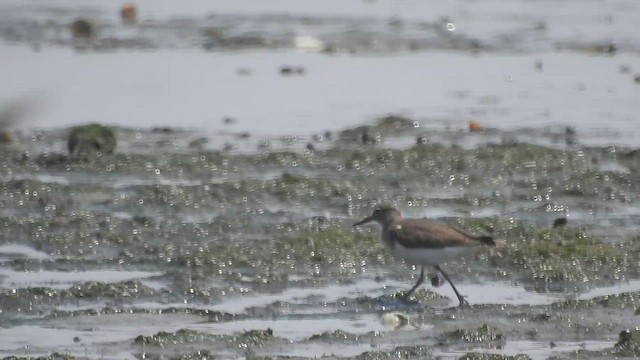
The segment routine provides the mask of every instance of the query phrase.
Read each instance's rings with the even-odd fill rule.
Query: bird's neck
[[[390,216],[380,223],[382,227],[383,231],[385,231],[397,225],[397,224],[401,219],[401,218],[393,216],[393,217]]]

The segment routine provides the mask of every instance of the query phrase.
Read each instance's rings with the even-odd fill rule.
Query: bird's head
[[[399,210],[392,206],[388,205],[382,205],[376,207],[371,215],[368,217],[353,225],[358,226],[374,221],[378,223],[383,226],[389,224],[394,221],[401,219],[401,214]]]

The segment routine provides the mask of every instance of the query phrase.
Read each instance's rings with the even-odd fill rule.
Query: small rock
[[[640,84],[640,74],[636,75],[635,74],[634,81],[636,84]]]
[[[556,218],[553,223],[552,227],[554,228],[558,228],[563,227],[567,225],[568,221],[565,217],[560,217],[562,218]]]
[[[443,283],[441,278],[437,275],[434,275],[436,276],[431,277],[431,283],[433,287],[438,287],[442,286]]]
[[[253,74],[253,72],[250,68],[242,67],[237,69],[236,70],[236,74],[240,76],[249,76]]]
[[[625,65],[620,65],[619,68],[620,73],[625,74],[627,74],[631,72],[631,67],[629,65],[623,64]]]
[[[407,325],[409,323],[409,319],[401,313],[393,312],[384,314],[381,318],[381,322],[385,327],[397,329]]]
[[[97,124],[79,126],[72,128],[67,142],[68,150],[71,156],[80,157],[87,159],[105,154],[112,154],[115,150],[117,143],[115,133],[111,128]]]
[[[280,67],[279,71],[282,76],[297,75],[304,75],[306,71],[304,67],[300,66],[296,66],[284,65]]]
[[[293,67],[289,66],[281,66],[279,72],[280,70],[280,74],[284,76],[287,76],[292,74],[294,70]]]
[[[568,146],[575,146],[577,143],[577,136],[575,128],[568,125],[565,129],[565,144]]]
[[[249,139],[251,135],[250,134],[249,132],[243,132],[238,134],[235,136],[239,139]]]
[[[70,24],[70,28],[72,35],[74,39],[89,39],[95,35],[95,27],[89,20],[83,19],[78,19]]]
[[[536,60],[535,65],[535,67],[536,71],[541,72],[542,72],[543,68],[543,64],[542,60]]]
[[[168,127],[154,127],[151,129],[152,133],[163,133],[167,134],[175,132],[174,131],[172,128]]]
[[[223,123],[227,125],[237,124],[237,120],[231,117],[226,117],[223,119]]]

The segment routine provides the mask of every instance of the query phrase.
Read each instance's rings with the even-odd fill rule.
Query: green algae
[[[209,351],[207,350],[199,350],[189,354],[180,355],[171,359],[175,360],[211,360],[216,358],[216,356]]]
[[[583,283],[589,281],[596,281],[605,275],[632,271],[632,265],[640,260],[640,247],[632,243],[625,244],[606,242],[602,239],[591,235],[582,228],[569,226],[558,228],[528,224],[518,221],[503,221],[482,219],[468,220],[463,221],[465,227],[481,233],[483,228],[492,228],[494,238],[506,240],[506,246],[490,251],[488,256],[492,266],[517,273],[524,280],[531,280],[549,282]]]
[[[367,259],[375,261],[384,262],[389,256],[379,243],[379,241],[375,235],[349,230],[336,229],[324,231],[312,232],[305,235],[288,238],[283,239],[275,243],[275,253],[280,254],[285,254],[299,261],[311,261],[315,263],[332,264],[350,262],[359,262],[363,259]]]
[[[372,144],[380,142],[381,135],[389,136],[390,135],[398,135],[406,133],[415,128],[415,121],[402,116],[390,114],[381,118],[377,119],[373,125],[365,125],[341,131],[338,136],[340,140],[360,143],[365,144]]]
[[[607,309],[612,309],[621,310],[630,308],[635,310],[640,304],[640,292],[633,292],[629,293],[625,293],[605,295],[586,300],[567,300],[553,304],[553,308],[568,309],[585,309],[593,307],[601,307]]]
[[[229,341],[237,344],[250,345],[261,345],[270,340],[274,338],[273,331],[271,328],[268,328],[264,330],[250,330],[243,333],[239,335],[232,336]]]
[[[309,341],[336,342],[357,342],[360,338],[360,336],[355,334],[349,333],[342,330],[335,330],[331,331],[327,331],[320,334],[316,334],[311,336],[308,340]]]
[[[419,345],[414,345],[412,346],[397,346],[394,350],[386,352],[387,351],[381,351],[365,352],[355,357],[358,360],[376,360],[399,359],[414,359],[430,358],[432,353],[433,348],[429,346]]]
[[[531,360],[531,357],[524,354],[521,354],[510,356],[498,354],[484,353],[472,352],[474,353],[468,353],[457,359],[460,360]]]
[[[140,335],[134,339],[134,343],[140,344],[162,346],[189,343],[196,343],[209,342],[220,338],[223,336],[199,332],[194,330],[185,329],[181,329],[174,332],[168,332],[162,331],[150,336],[146,336]]]
[[[625,330],[620,333],[618,342],[616,343],[611,351],[614,355],[621,356],[633,357],[635,358],[640,357],[640,329],[636,328],[631,330]]]
[[[66,310],[54,310],[42,318],[48,320],[71,318],[77,318],[87,316],[118,315],[126,316],[129,315],[166,315],[171,314],[192,315],[201,317],[203,321],[212,323],[233,321],[243,317],[233,314],[205,309],[200,309],[185,307],[178,307],[154,308],[150,309],[146,308],[109,306],[107,307],[68,311]]]
[[[432,291],[423,288],[419,288],[413,293],[409,299],[418,303],[423,304],[430,304],[441,303],[443,304],[449,301],[447,298]],[[404,299],[404,295],[409,289],[396,292],[393,296],[398,299]]]
[[[444,335],[447,341],[456,340],[461,340],[467,342],[473,343],[493,341],[500,341],[505,340],[505,336],[501,333],[494,327],[487,324],[483,324],[477,330],[459,329],[455,330]]]
[[[69,354],[65,354],[54,352],[47,356],[30,357],[14,356],[10,356],[2,358],[2,360],[72,360],[77,358]]]
[[[152,289],[144,285],[139,281],[135,280],[118,283],[111,283],[91,282],[71,287],[68,291],[69,295],[76,298],[98,298],[102,297],[121,298],[151,296],[157,292]]]
[[[217,341],[222,341],[236,345],[240,345],[244,347],[261,345],[274,338],[272,329],[260,330],[250,330],[238,335],[225,335],[205,333],[188,329],[181,329],[175,332],[168,332],[162,331],[150,336],[146,336],[140,335],[134,339],[134,343],[141,344],[165,347],[170,345],[198,343],[209,343]]]

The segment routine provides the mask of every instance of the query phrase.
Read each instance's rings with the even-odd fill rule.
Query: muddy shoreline
[[[639,356],[632,346],[617,345],[621,332],[637,326],[640,249],[637,244],[638,168],[635,149],[584,147],[566,140],[565,128],[536,130],[540,144],[517,142],[507,133],[496,129],[467,134],[442,132],[439,143],[419,141],[424,135],[411,118],[387,117],[363,126],[310,137],[305,140],[270,139],[268,147],[236,141],[230,149],[217,138],[208,138],[205,147],[193,145],[202,135],[191,130],[113,128],[118,143],[114,153],[80,157],[67,154],[68,129],[10,132],[10,141],[2,146],[2,218],[0,317],[4,356],[55,356],[128,358],[353,357],[365,359],[438,357],[457,358],[469,353],[524,354],[533,358],[614,358]],[[376,229],[353,230],[351,224],[380,202],[394,203],[412,217],[433,217],[474,232],[488,233],[507,242],[507,247],[446,265],[472,306],[457,310],[447,289],[424,286],[413,303],[405,304],[394,297],[410,287],[416,272],[390,257],[378,242]],[[475,147],[464,148],[449,140],[462,136],[476,138]],[[29,343],[24,332],[47,336],[47,344]],[[552,227],[557,218],[568,219],[565,226]],[[479,359],[489,355],[467,355]]]

